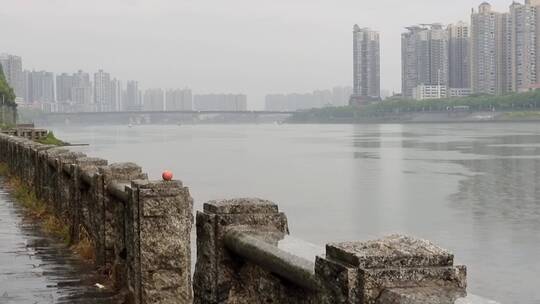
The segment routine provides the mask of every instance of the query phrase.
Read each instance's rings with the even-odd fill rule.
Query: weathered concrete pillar
[[[287,220],[285,214],[279,212],[277,205],[269,201],[258,199],[233,199],[235,200],[212,201],[204,204],[204,212],[197,212],[197,262],[194,279],[194,303],[201,304],[232,303],[266,303],[265,299],[273,300],[272,304],[283,295],[284,289],[280,289],[279,279],[272,276],[267,272],[236,257],[226,249],[224,238],[228,231],[233,228],[272,234],[288,234]]]
[[[13,173],[14,172],[18,172],[16,173],[22,172],[23,168],[22,153],[21,149],[22,150],[21,146],[26,140],[22,138],[13,137],[8,140],[9,151],[8,152],[8,162]]]
[[[63,154],[71,152],[65,148],[56,148],[49,149],[40,152],[39,156],[40,160],[39,159],[40,166],[39,170],[41,171],[40,182],[40,186],[37,190],[36,193],[40,199],[51,205],[55,211],[59,210],[55,200],[57,194],[58,188],[57,190],[59,176],[58,173],[57,157]]]
[[[19,173],[20,176],[23,181],[29,186],[31,185],[32,175],[31,154],[30,152],[34,142],[30,141],[25,141],[21,143],[21,149],[20,153],[21,163],[22,164],[21,169],[22,169]]]
[[[37,171],[36,167],[37,163],[37,151],[44,145],[34,142],[30,141],[26,144],[25,151],[25,157],[26,161],[25,168],[25,176],[24,178],[31,189],[35,191]]]
[[[434,297],[429,301],[420,303],[454,303],[445,301],[447,294],[459,294],[465,292],[466,286],[466,268],[462,266],[453,266],[453,254],[427,241],[398,235],[394,235],[378,240],[363,242],[351,242],[328,244],[326,248],[326,257],[317,257],[316,266],[316,274],[325,285],[328,296],[323,303],[371,304],[380,303],[418,303],[410,300],[414,298],[419,299],[425,295],[431,294],[436,296],[437,302]]]
[[[184,303],[188,304],[192,303],[191,271],[191,257],[190,236],[193,219],[192,211],[193,202],[188,189],[180,181],[160,182],[138,180],[132,182],[131,187],[127,188],[131,201],[127,206],[128,217],[126,221],[126,247],[128,271],[128,286],[134,302],[138,304],[158,303],[163,304]]]
[[[47,145],[43,145],[39,144],[34,146],[32,153],[33,153],[33,166],[34,176],[31,182],[33,185],[33,189],[36,194],[37,198],[43,199],[43,194],[44,192],[43,187],[45,186],[44,183],[47,179],[44,172],[43,160],[48,150],[55,148],[58,146]]]
[[[98,168],[98,173],[103,176],[103,180],[105,189],[104,194],[104,221],[103,225],[104,235],[105,262],[108,266],[112,266],[118,258],[119,266],[125,263],[125,247],[124,241],[125,237],[125,224],[127,215],[126,210],[126,205],[130,200],[119,199],[107,190],[113,184],[123,185],[125,189],[118,189],[125,192],[125,197],[128,197],[125,187],[131,186],[131,181],[136,180],[147,180],[147,174],[142,172],[142,168],[134,163],[118,163]]]
[[[37,171],[36,167],[37,163],[37,151],[47,149],[50,147],[32,141],[28,141],[24,143],[24,166],[22,174],[23,174],[22,178],[29,187],[31,189],[35,191],[36,179]]]
[[[105,245],[104,222],[104,204],[103,199],[104,185],[103,176],[99,174],[99,167],[106,166],[108,162],[104,159],[83,157],[76,160],[76,168],[75,174],[80,191],[79,204],[80,205],[78,218],[81,224],[78,226],[83,229],[93,243],[95,251],[96,266],[105,266]]]
[[[5,134],[1,134],[0,132],[0,161],[4,162],[6,161],[7,153],[7,141],[9,137]]]
[[[80,190],[75,187],[76,182],[75,179],[75,169],[74,165],[77,159],[86,157],[84,153],[70,151],[66,153],[61,154],[56,157],[56,171],[57,179],[56,177],[57,184],[54,198],[55,214],[64,221],[71,227],[74,223],[72,208],[77,208],[78,194]]]
[[[59,200],[60,212],[56,214],[61,217],[68,224],[69,230],[70,242],[73,244],[79,242],[82,222],[80,214],[81,208],[81,193],[78,165],[81,159],[87,159],[86,155],[82,153],[71,152],[59,155],[57,163],[59,168],[58,189],[57,199]]]

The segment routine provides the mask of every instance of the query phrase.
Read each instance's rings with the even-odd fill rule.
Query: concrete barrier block
[[[134,216],[138,216],[138,230],[131,234],[132,238],[139,239],[135,243],[140,245],[131,248],[132,252],[128,251],[139,268],[135,270],[137,278],[131,281],[136,284],[133,289],[137,298],[143,303],[192,303],[191,272],[191,228],[193,221],[192,209],[193,201],[187,188],[179,181],[167,181],[153,182],[144,180],[132,181],[131,187],[135,193],[134,202],[138,211]]]
[[[75,160],[76,165],[75,170],[78,182],[80,194],[80,219],[81,225],[89,235],[94,246],[95,252],[96,264],[100,266],[105,266],[106,259],[105,248],[105,232],[104,225],[105,221],[104,216],[104,197],[105,185],[103,176],[99,174],[99,167],[107,165],[107,161],[99,158],[94,158],[82,157]]]
[[[289,303],[299,303],[295,300],[291,300],[295,297],[295,285],[288,289],[283,287],[279,279],[256,265],[245,262],[231,254],[225,247],[224,239],[227,231],[233,228],[252,231],[288,234],[287,216],[279,211],[275,203],[265,200],[253,198],[227,200],[213,201],[204,204],[204,212],[197,212],[197,261],[194,279],[194,287],[195,303],[245,303],[240,300],[249,302],[255,295],[268,301],[284,300],[285,293],[289,292]],[[258,290],[258,294],[253,292],[253,288],[257,289],[257,284],[264,284],[269,289],[264,291]]]
[[[127,216],[126,202],[118,200],[105,190],[103,200],[104,216],[103,231],[104,229],[105,263],[109,266],[113,266],[115,262],[120,265],[117,267],[118,271],[122,268],[121,264],[125,264],[125,259],[122,253],[125,249],[124,238],[125,240],[125,220]],[[116,163],[106,166],[102,166],[98,167],[98,172],[103,178],[104,185],[106,188],[112,183],[130,184],[132,180],[147,179],[147,174],[142,172],[142,168],[134,163]],[[119,282],[125,275],[117,273]]]
[[[376,303],[378,299],[385,290],[395,288],[409,288],[437,286],[465,291],[466,286],[466,269],[462,266],[453,266],[453,255],[446,250],[439,247],[428,241],[399,235],[393,235],[377,240],[362,242],[348,242],[327,244],[325,257],[318,257],[316,264],[316,272],[325,283],[333,301],[340,303],[362,303],[371,304]]]

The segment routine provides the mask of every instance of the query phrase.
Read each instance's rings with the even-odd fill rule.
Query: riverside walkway
[[[113,303],[114,295],[100,290],[94,285],[100,281],[96,273],[92,271],[92,267],[82,263],[59,241],[47,236],[33,221],[25,218],[22,208],[14,202],[2,177],[0,177],[0,303],[5,304],[78,303],[82,304],[101,303]]]

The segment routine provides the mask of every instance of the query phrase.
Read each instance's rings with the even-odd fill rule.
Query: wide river
[[[275,201],[288,216],[292,235],[321,245],[327,242],[373,239],[390,233],[403,233],[429,239],[453,251],[458,262],[467,265],[471,292],[506,303],[540,303],[540,124],[516,123],[468,124],[362,125],[196,125],[170,126],[160,125],[138,126],[57,126],[52,128],[58,136],[73,143],[86,143],[91,145],[74,149],[115,162],[137,162],[154,179],[158,179],[162,170],[169,169],[190,188],[199,211],[203,202],[213,199],[239,197],[259,197]]]

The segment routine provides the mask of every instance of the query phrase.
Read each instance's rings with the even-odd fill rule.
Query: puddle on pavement
[[[0,304],[24,303],[35,304],[66,303],[87,304],[98,303],[105,304],[118,302],[113,293],[96,287],[95,283],[103,283],[103,279],[88,265],[82,262],[61,242],[45,234],[35,222],[26,218],[21,207],[14,203],[2,179],[0,178]]]

